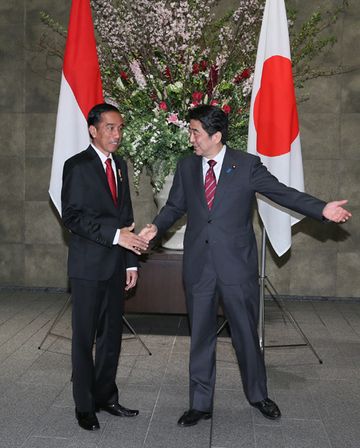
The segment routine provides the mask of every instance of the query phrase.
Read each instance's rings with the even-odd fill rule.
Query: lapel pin
[[[118,174],[120,181],[121,183],[122,181],[122,175],[121,170],[122,169],[118,168]]]
[[[231,173],[233,169],[234,170],[236,167],[236,165],[232,165],[232,166],[227,168],[226,171],[227,174]]]

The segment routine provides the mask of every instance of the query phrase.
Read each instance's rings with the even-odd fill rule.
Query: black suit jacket
[[[116,270],[138,265],[137,256],[131,252],[117,245],[113,245],[113,240],[117,229],[131,225],[133,221],[133,214],[129,188],[127,166],[123,159],[115,156],[118,191],[118,207],[114,205],[104,169],[100,159],[95,150],[90,145],[86,150],[75,155],[65,162],[63,173],[62,202],[62,219],[64,224],[71,232],[68,261],[68,277],[92,280],[108,280]]]
[[[227,147],[218,183],[212,210],[208,210],[205,198],[202,165],[202,157],[194,155],[187,157],[178,163],[172,187],[166,204],[154,221],[159,230],[159,235],[163,234],[180,216],[187,212],[187,225],[184,240],[184,279],[186,284],[192,284],[199,280],[206,258],[207,251],[210,250],[218,277],[224,284],[239,284],[258,277],[257,247],[252,224],[252,211],[257,191],[280,205],[302,214],[318,219],[322,219],[322,211],[326,203],[307,194],[288,187],[278,181],[266,168],[258,157],[241,151],[235,151]]]

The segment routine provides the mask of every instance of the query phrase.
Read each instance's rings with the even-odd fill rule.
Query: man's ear
[[[212,138],[213,142],[217,144],[221,142],[222,137],[222,133],[219,131],[216,132],[216,133],[212,135]]]
[[[95,126],[94,125],[90,125],[89,128],[89,132],[92,138],[95,138],[97,133],[97,130]]]

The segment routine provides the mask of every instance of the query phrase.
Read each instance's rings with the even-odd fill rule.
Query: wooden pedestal
[[[141,255],[140,262],[139,277],[138,284],[134,292],[130,293],[125,302],[125,313],[148,313],[171,314],[186,314],[186,309],[185,296],[182,281],[182,251],[171,251],[163,249],[158,249],[148,254]]]

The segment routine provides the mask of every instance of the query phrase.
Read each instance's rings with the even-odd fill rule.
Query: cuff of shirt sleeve
[[[119,242],[120,233],[120,229],[117,229],[117,230],[114,237],[113,241],[113,245],[117,245]]]

